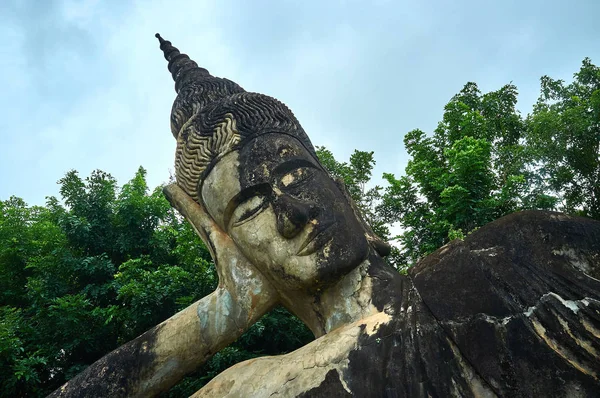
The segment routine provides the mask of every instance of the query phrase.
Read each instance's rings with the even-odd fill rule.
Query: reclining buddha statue
[[[483,227],[463,240],[454,240],[419,262],[404,276],[383,261],[391,248],[374,234],[355,207],[342,182],[332,179],[318,159],[309,138],[291,111],[283,103],[266,95],[248,92],[230,80],[215,77],[157,34],[178,94],[171,112],[171,131],[176,140],[175,163],[176,182],[164,188],[168,200],[188,219],[211,252],[219,274],[218,290],[136,339],[105,356],[52,395],[59,396],[154,396],[170,387],[240,335],[278,303],[286,307],[310,328],[317,340],[286,355],[251,359],[224,371],[193,396],[198,397],[488,397],[598,396],[600,389],[600,222],[553,212],[530,211],[511,214]]]

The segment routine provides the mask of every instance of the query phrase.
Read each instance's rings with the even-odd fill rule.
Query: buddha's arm
[[[109,397],[151,397],[169,389],[188,373],[192,372],[217,352],[235,340],[250,326],[272,307],[274,301],[268,297],[261,297],[257,300],[250,297],[234,298],[224,287],[219,289],[133,340],[121,346],[94,363],[83,372],[49,396],[54,397],[104,396]]]
[[[171,202],[192,224],[205,241],[209,238],[211,252],[216,261],[220,279],[219,287],[212,293],[133,340],[118,348],[97,361],[53,393],[49,397],[80,397],[84,396],[107,397],[151,397],[169,389],[188,373],[194,371],[214,354],[234,341],[262,316],[274,306],[277,300],[277,295],[263,276],[254,269],[217,228],[212,228],[210,221],[194,201],[175,186],[165,188],[165,193]]]
[[[381,326],[387,325],[391,320],[390,315],[380,312],[351,324],[341,327],[294,351],[289,354],[251,359],[237,364],[222,372],[191,397],[194,398],[214,398],[251,396],[255,397],[286,396],[350,396],[344,378],[348,371],[349,356],[352,351],[360,348],[360,340],[376,334]],[[336,384],[328,390],[316,392],[322,384]]]

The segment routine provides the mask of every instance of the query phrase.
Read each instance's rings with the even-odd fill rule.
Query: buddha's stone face
[[[229,153],[216,163],[202,184],[200,194],[207,211],[229,235],[247,258],[280,287],[293,289],[322,286],[335,280],[360,264],[368,255],[368,244],[362,228],[346,198],[328,174],[298,140],[286,134],[263,134],[247,143],[238,151]]]

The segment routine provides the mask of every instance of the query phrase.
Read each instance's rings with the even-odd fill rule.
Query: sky
[[[235,1],[1,0],[0,11],[0,201],[15,195],[34,205],[44,205],[47,196],[60,194],[57,181],[74,168],[84,178],[97,168],[112,174],[121,185],[131,179],[140,165],[146,169],[150,188],[168,181],[173,171],[175,142],[169,128],[170,109],[175,96],[174,85],[154,34],[159,33],[215,76],[230,78],[248,91],[260,92],[278,98],[292,109],[315,145],[325,145],[340,160],[347,160],[354,150],[375,151],[374,181],[379,182],[383,171],[402,175],[408,159],[403,147],[403,135],[416,128],[431,133],[441,119],[445,103],[469,81],[477,82],[482,92],[494,91],[511,82],[519,88],[519,110],[526,116],[539,95],[539,78],[544,75],[570,81],[586,56],[600,64],[600,0],[413,1],[301,1],[271,0]]]

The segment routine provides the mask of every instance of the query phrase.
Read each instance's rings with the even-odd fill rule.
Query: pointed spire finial
[[[185,54],[181,54],[179,50],[171,44],[171,42],[163,39],[158,32],[154,36],[159,40],[160,48],[163,52],[165,58],[168,62],[168,70],[170,71],[175,82],[175,89],[177,93],[184,85],[198,77],[210,76],[209,72],[205,69],[200,67]]]

